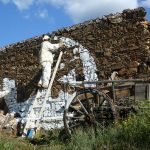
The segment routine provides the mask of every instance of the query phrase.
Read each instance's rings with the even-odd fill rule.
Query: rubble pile
[[[17,119],[16,118],[14,113],[7,113],[5,116],[4,113],[1,109],[0,111],[0,132],[4,132],[2,131],[6,132],[6,131],[12,134],[16,135],[17,131],[17,127],[19,120]]]
[[[147,63],[150,61],[148,56],[150,52],[149,48],[150,44],[150,38],[149,34],[150,28],[150,24],[145,20],[146,13],[143,8],[139,8],[132,10],[125,10],[121,13],[111,14],[102,18],[98,18],[79,24],[56,31],[48,34],[53,39],[55,36],[68,38],[78,43],[82,46],[89,51],[90,55],[94,60],[96,64],[96,71],[98,79],[108,79],[113,71],[117,71],[120,78],[136,78],[143,77],[144,73],[148,73],[146,68]],[[0,77],[1,85],[4,78],[14,79],[16,84],[17,92],[17,101],[24,101],[36,93],[37,88],[36,86],[41,75],[41,68],[38,62],[38,53],[40,49],[40,45],[42,41],[42,35],[37,37],[13,44],[0,49]],[[64,55],[63,53],[62,64],[62,68],[58,72],[56,78],[55,83],[52,90],[52,96],[57,97],[59,92],[62,88],[58,81],[63,75],[67,75],[72,69],[75,69],[76,76],[76,80],[85,80],[85,77],[83,65],[80,54],[74,55],[74,48],[70,48]],[[57,52],[54,59],[56,63],[59,53],[59,52]],[[80,57],[80,59],[74,59],[74,57]]]

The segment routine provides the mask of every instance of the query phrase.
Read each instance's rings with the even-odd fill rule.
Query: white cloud
[[[77,23],[82,21],[98,17],[103,17],[101,16],[106,15],[112,13],[120,12],[124,9],[130,8],[130,9],[138,7],[139,3],[143,5],[145,5],[150,4],[150,0],[144,0],[141,2],[138,1],[140,0],[0,0],[1,2],[6,3],[12,2],[17,6],[19,10],[24,10],[29,8],[34,2],[36,6],[37,5],[41,5],[41,4],[49,6],[52,5],[59,8],[64,10],[67,15],[70,16],[73,21]],[[38,15],[42,18],[44,18],[46,15],[47,17],[47,12],[40,12],[42,13]]]
[[[140,3],[140,5],[146,7],[150,7],[150,0],[142,0]]]
[[[24,10],[29,8],[32,4],[34,0],[13,0],[13,3],[17,6],[19,10]]]
[[[42,3],[47,3],[52,4],[58,7],[62,7],[65,11],[72,19],[75,23],[79,22],[93,18],[100,17],[101,17],[104,15],[112,13],[120,12],[124,9],[130,8],[131,9],[138,7],[138,0],[102,0],[104,1],[100,0],[37,0]]]
[[[66,0],[37,0],[37,3],[41,3],[54,4],[55,6],[59,6],[64,5],[66,4]]]
[[[10,0],[0,0],[2,3],[6,4],[10,2]]]
[[[135,0],[124,0],[126,1],[118,0],[107,0],[103,1],[97,0],[82,0],[82,2],[80,1],[76,1],[76,3],[74,3],[68,2],[67,6],[65,6],[65,9],[68,14],[70,14],[70,15],[75,22],[79,22],[85,20],[98,17],[102,17],[104,15],[112,13],[120,12],[124,9],[130,8],[134,8],[138,6],[137,1]]]
[[[19,10],[23,10],[27,9],[33,4],[34,0],[0,0],[0,2],[4,3],[5,4],[12,3],[16,5]]]
[[[48,17],[49,15],[48,16],[48,12],[45,8],[44,10],[42,10],[37,13],[36,12],[36,16],[37,16],[43,19]]]
[[[23,16],[25,19],[30,19],[30,15],[28,14],[27,14]]]

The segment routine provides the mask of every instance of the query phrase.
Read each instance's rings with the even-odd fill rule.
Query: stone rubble
[[[4,113],[1,109],[0,111],[0,132],[5,131],[10,131],[11,134],[15,133],[16,135],[17,131],[17,127],[18,123],[20,120],[15,117],[15,113],[7,113],[5,116]]]

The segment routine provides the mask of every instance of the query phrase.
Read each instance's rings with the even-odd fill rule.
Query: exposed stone
[[[138,79],[139,68],[137,71],[137,66],[133,64],[137,61],[139,63],[143,62],[147,63],[149,62],[150,44],[150,38],[149,34],[150,28],[150,24],[145,18],[146,13],[144,8],[138,8],[133,10],[124,10],[123,13],[105,16],[101,19],[99,18],[92,20],[70,27],[65,28],[51,33],[47,33],[50,37],[54,38],[55,36],[62,37],[67,37],[77,42],[83,46],[88,49],[91,55],[94,59],[96,63],[98,74],[98,79],[107,79],[113,71],[118,71],[119,77],[124,78],[128,78],[132,74]],[[15,80],[17,91],[17,96],[18,102],[23,101],[27,99],[35,93],[32,92],[37,90],[36,86],[41,75],[41,68],[38,62],[38,54],[42,40],[42,35],[10,45],[0,49],[0,79],[1,85],[4,78],[9,78]],[[67,75],[70,70],[75,68],[76,76],[76,80],[84,80],[83,65],[80,59],[78,59],[74,62],[70,62],[72,61],[74,55],[72,49],[64,54],[61,62],[65,63],[65,67],[57,71],[56,77],[56,81],[64,75]],[[60,82],[55,82],[52,91],[54,98],[59,94],[57,93],[61,88]],[[57,60],[59,52],[55,54],[54,63],[54,67]]]

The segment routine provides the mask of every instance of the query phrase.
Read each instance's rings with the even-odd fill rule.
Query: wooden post
[[[112,82],[112,89],[113,97],[113,101],[115,101],[115,84],[116,83]]]

